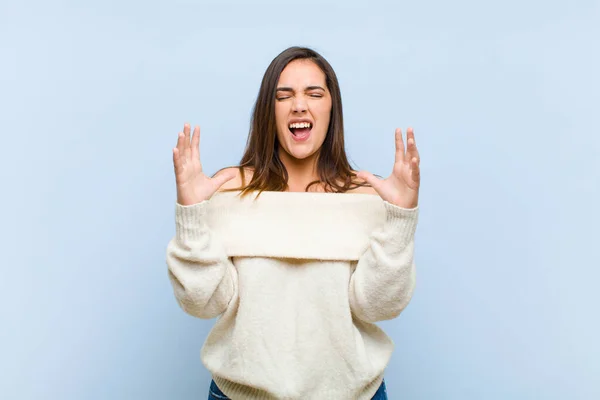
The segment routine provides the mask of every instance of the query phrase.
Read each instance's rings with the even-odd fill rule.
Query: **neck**
[[[280,151],[280,158],[286,169],[288,174],[288,191],[293,192],[304,192],[309,183],[319,179],[317,170],[318,152],[304,159],[296,159],[284,151]],[[310,190],[316,190],[319,185],[313,185]]]

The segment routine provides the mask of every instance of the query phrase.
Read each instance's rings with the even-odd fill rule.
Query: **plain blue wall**
[[[3,0],[0,4],[0,156],[3,192],[0,198],[2,229],[0,397],[4,399],[205,399],[210,378],[199,359],[200,348],[213,322],[193,319],[178,308],[168,281],[164,250],[174,231],[175,186],[170,153],[183,122],[202,125],[202,162],[209,173],[238,161],[246,140],[250,114],[262,75],[272,58],[290,45],[310,45],[329,59],[339,76],[344,102],[348,152],[357,166],[385,176],[392,170],[394,128],[414,126],[422,157],[422,209],[417,242],[418,286],[412,302],[399,319],[381,324],[398,345],[387,373],[390,399],[600,399],[599,297],[600,113],[600,6],[598,1],[408,2],[262,2],[244,3],[97,1],[16,2]]]

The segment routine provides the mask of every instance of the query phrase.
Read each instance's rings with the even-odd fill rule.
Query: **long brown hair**
[[[312,61],[325,73],[327,86],[332,98],[332,104],[330,121],[326,137],[319,151],[317,170],[320,179],[307,184],[306,191],[315,184],[323,184],[326,192],[345,192],[367,184],[358,182],[349,162],[345,150],[342,105],[341,94],[337,77],[333,69],[326,59],[310,48],[293,46],[285,50],[272,60],[263,77],[253,112],[250,131],[245,150],[238,167],[242,178],[241,187],[227,191],[241,190],[242,197],[252,191],[285,191],[288,186],[288,173],[279,156],[275,110],[276,90],[280,75],[285,67],[294,60],[303,59]],[[253,170],[253,174],[249,183],[245,184],[245,169]]]

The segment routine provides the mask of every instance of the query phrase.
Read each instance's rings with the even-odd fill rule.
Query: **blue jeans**
[[[214,381],[211,382],[209,393],[208,400],[232,400],[221,392]],[[372,400],[388,400],[385,382],[384,380],[381,385],[375,394],[372,398]]]

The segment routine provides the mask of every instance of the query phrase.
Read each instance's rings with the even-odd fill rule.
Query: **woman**
[[[169,275],[177,301],[184,311],[201,319],[220,316],[202,348],[202,361],[213,377],[209,399],[387,399],[383,375],[393,350],[393,342],[374,322],[397,317],[410,301],[415,283],[413,252],[418,210],[419,158],[412,130],[408,129],[406,151],[401,130],[396,130],[396,155],[391,175],[386,179],[352,170],[345,155],[341,98],[337,77],[326,59],[308,48],[291,47],[280,54],[271,63],[264,76],[254,110],[247,148],[238,167],[221,169],[212,179],[203,174],[199,156],[199,127],[195,128],[190,140],[190,126],[186,124],[173,151],[177,187],[176,234],[166,250]]]

